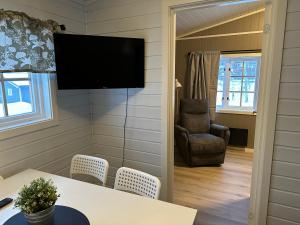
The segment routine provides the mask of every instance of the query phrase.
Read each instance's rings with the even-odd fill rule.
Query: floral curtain
[[[55,64],[55,60],[53,38],[53,33],[58,31],[59,26],[56,22],[51,20],[43,21],[30,17],[24,13],[11,11],[0,10],[0,72],[25,72],[48,73],[55,72],[56,69]]]

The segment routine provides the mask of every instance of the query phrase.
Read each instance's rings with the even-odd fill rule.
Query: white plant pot
[[[54,223],[54,215],[55,205],[54,205],[50,207],[49,208],[42,211],[36,213],[28,214],[24,213],[24,216],[28,224],[29,225],[53,225]]]

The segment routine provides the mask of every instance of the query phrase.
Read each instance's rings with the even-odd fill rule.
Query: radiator
[[[229,128],[230,130],[230,134],[229,145],[234,146],[242,147],[246,147],[247,146],[248,136],[248,129],[233,128]]]

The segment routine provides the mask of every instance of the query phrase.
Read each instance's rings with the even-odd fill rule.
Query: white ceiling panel
[[[189,32],[218,23],[232,18],[237,17],[250,12],[263,8],[263,4],[262,1],[245,1],[244,3],[238,4],[235,3],[231,4],[220,4],[220,5],[203,8],[196,8],[183,10],[177,12],[176,17],[176,33],[178,37]]]

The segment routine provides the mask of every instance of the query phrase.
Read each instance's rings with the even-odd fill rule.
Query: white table
[[[24,184],[29,184],[34,178],[43,177],[47,179],[51,178],[57,187],[61,196],[58,200],[56,204],[72,207],[84,213],[90,221],[90,225],[192,225],[196,214],[196,210],[189,208],[139,196],[132,194],[79,181],[46,173],[40,171],[29,169],[6,179],[0,182],[0,200],[8,196],[12,196],[16,194]],[[19,211],[13,208],[13,203],[4,208],[0,209],[0,223],[1,225],[9,218]]]

